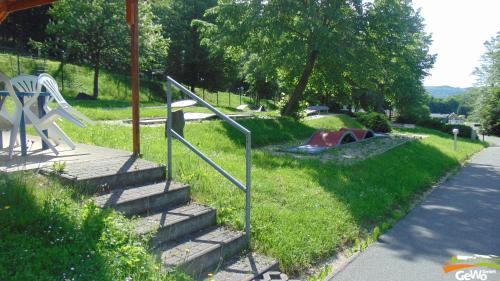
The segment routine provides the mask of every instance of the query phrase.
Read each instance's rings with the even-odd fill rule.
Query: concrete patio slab
[[[106,159],[127,158],[131,156],[130,152],[82,144],[77,144],[75,150],[71,150],[68,146],[61,144],[56,147],[60,154],[56,156],[51,150],[41,150],[41,142],[40,137],[28,136],[27,140],[28,146],[28,155],[22,158],[19,145],[15,149],[13,159],[9,160],[8,155],[7,148],[0,150],[0,172],[12,172],[34,170],[48,167],[52,167],[53,163],[58,162],[64,162],[67,164],[88,162],[101,163]],[[9,132],[3,132],[3,139],[4,147],[8,145]]]

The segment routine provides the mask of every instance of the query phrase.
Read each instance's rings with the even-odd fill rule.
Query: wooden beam
[[[43,5],[50,4],[56,1],[57,0],[0,0],[0,23],[2,23],[10,13],[22,10],[24,10]]]
[[[0,23],[7,18],[8,14],[8,13],[4,11],[0,11]]]
[[[134,23],[133,19],[131,3],[131,0],[126,0],[126,19],[128,24],[131,25]]]
[[[139,37],[138,4],[138,0],[127,0],[127,6],[129,10],[130,14],[128,14],[127,19],[131,21],[129,22],[131,29],[131,63],[132,97],[132,115],[133,137],[133,152],[135,156],[140,156],[140,135],[139,118],[140,114],[139,109],[139,91],[140,87],[139,74]]]
[[[56,1],[57,0],[8,0],[3,2],[4,5],[0,5],[0,10],[1,9],[3,10],[1,7],[5,5],[7,13],[8,12],[14,12],[31,8],[48,4],[50,4]]]

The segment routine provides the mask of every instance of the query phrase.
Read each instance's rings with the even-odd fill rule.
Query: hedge
[[[470,126],[461,124],[445,124],[435,118],[431,118],[433,119],[424,120],[417,122],[417,125],[424,127],[433,129],[441,131],[446,133],[453,134],[452,131],[455,128],[459,129],[459,133],[458,136],[461,137],[467,138],[471,138],[473,129]]]
[[[355,115],[359,122],[369,129],[370,129],[376,132],[387,133],[391,131],[391,125],[388,118],[383,114],[375,112],[366,113],[362,112],[357,112]]]

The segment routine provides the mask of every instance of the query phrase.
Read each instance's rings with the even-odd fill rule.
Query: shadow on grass
[[[252,147],[258,147],[273,144],[305,140],[312,136],[312,134],[321,128],[335,130],[345,127],[352,128],[362,128],[362,126],[355,120],[348,116],[339,114],[341,115],[336,115],[334,119],[328,117],[315,119],[311,119],[304,121],[300,121],[290,118],[283,117],[272,119],[252,119],[238,120],[237,122],[252,132]],[[243,134],[226,122],[223,122],[223,129],[221,133],[227,136],[236,144],[240,146],[245,146],[245,138]]]
[[[131,106],[131,101],[117,100],[77,100],[74,98],[67,98],[68,102],[72,104],[70,105],[77,106],[87,108],[97,109],[116,108],[127,108]]]
[[[363,233],[370,232],[374,227],[383,225],[383,231],[395,221],[400,219],[409,211],[416,200],[446,173],[459,165],[459,161],[455,158],[447,155],[435,147],[420,141],[412,141],[385,153],[355,164],[351,166],[343,166],[332,163],[322,163],[316,160],[297,159],[287,156],[273,156],[264,152],[254,153],[253,160],[254,165],[270,174],[275,173],[277,169],[289,168],[297,171],[298,175],[306,172],[309,183],[300,180],[298,181],[309,186],[317,186],[324,190],[331,198],[331,202],[340,202],[340,206],[347,211],[355,224]],[[311,193],[292,183],[288,183],[287,195],[291,198],[301,198],[300,193]],[[333,254],[333,252],[324,252],[312,254],[317,256],[312,260],[320,260]],[[294,199],[295,204],[301,204],[295,200],[305,200],[304,205],[310,204],[314,197],[309,198],[305,197],[301,199]],[[345,239],[343,243],[351,243],[358,237],[346,236],[340,236]],[[416,257],[403,254],[409,250],[400,245],[402,258]],[[301,270],[301,264],[296,267],[292,266],[291,271]],[[318,216],[323,216],[322,211],[318,210]],[[291,205],[281,208],[296,208]],[[444,236],[445,232],[435,234]],[[331,222],[336,225],[343,222]],[[447,220],[444,215],[440,220]],[[482,174],[487,177],[487,172]]]
[[[415,141],[350,166],[344,166],[331,163],[322,163],[318,160],[304,159],[293,159],[289,157],[289,161],[284,161],[278,156],[272,156],[266,153],[258,153],[254,155],[253,162],[256,166],[271,172],[275,169],[284,165],[293,169],[301,169],[307,171],[315,181],[314,184],[320,186],[332,196],[344,203],[359,226],[366,229],[382,222],[396,209],[407,209],[417,195],[421,194],[448,171],[459,164],[457,160],[446,155],[434,147],[418,141]]]
[[[309,137],[318,129],[307,125],[302,122],[287,118],[279,118],[275,119],[251,119],[239,120],[237,122],[252,132],[252,147],[259,147],[273,143],[281,143],[291,141],[301,140]],[[233,141],[237,146],[245,146],[245,137],[241,132],[224,121],[223,126],[223,134]]]
[[[76,207],[71,204],[69,198],[52,193],[51,187],[34,186],[32,176],[27,174],[10,175],[0,174],[0,238],[0,280],[74,280],[114,280],[114,276],[104,257],[98,254],[98,242],[105,228],[105,220],[109,213],[105,211],[86,210],[84,218],[78,218]]]

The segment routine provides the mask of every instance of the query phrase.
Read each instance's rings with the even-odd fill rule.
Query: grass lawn
[[[253,247],[258,251],[277,258],[280,262],[283,270],[289,273],[299,272],[333,254],[344,246],[366,236],[368,231],[377,225],[384,231],[387,227],[387,222],[404,215],[415,198],[426,190],[443,175],[483,148],[482,143],[460,139],[458,152],[453,151],[451,136],[433,130],[417,129],[410,131],[430,136],[425,139],[404,144],[390,151],[350,166],[342,166],[332,162],[322,163],[316,160],[298,159],[287,156],[273,156],[258,148],[262,146],[307,138],[318,128],[362,127],[356,121],[346,116],[333,116],[325,118],[301,122],[286,119],[244,120],[242,124],[252,130],[253,145],[252,228]],[[244,194],[178,142],[174,142],[174,176],[176,180],[192,184],[195,200],[217,207],[219,221],[242,230],[244,223]],[[244,179],[244,137],[222,121],[186,124],[185,134],[188,140],[240,179]],[[64,123],[64,129],[75,141],[128,150],[132,147],[131,128],[126,126],[114,126],[102,124],[83,130]],[[162,163],[166,163],[166,144],[162,128],[142,127],[142,152],[146,159]]]
[[[161,273],[159,264],[148,252],[143,239],[134,235],[134,227],[129,220],[117,213],[110,210],[102,210],[90,202],[81,198],[71,190],[45,178],[26,173],[14,175],[0,174],[0,280],[24,281],[29,280],[45,281],[64,280],[110,281],[115,280],[146,280],[150,281],[167,280],[192,280],[185,275],[177,272]]]
[[[118,120],[131,119],[131,115],[132,111],[130,102],[104,100],[92,101],[78,101],[71,98],[68,102],[80,111],[94,120]],[[235,108],[240,105],[239,100],[239,96],[228,92],[219,92],[219,102],[216,101],[216,93],[205,91],[205,100],[225,114],[235,114],[242,113]],[[165,106],[166,102],[146,102],[141,105],[140,114],[141,118],[156,117],[166,117],[166,108],[159,108],[156,106]],[[272,112],[261,113],[275,115],[276,107],[273,101],[265,100],[261,100],[261,104]],[[212,113],[210,110],[202,106],[195,106],[193,107],[183,108],[184,112],[189,112]],[[242,102],[251,104],[252,100],[248,97],[242,97]],[[196,93],[202,98],[202,92],[199,88]],[[188,97],[177,95],[177,99],[185,99]],[[231,104],[229,101],[229,96],[231,96]]]
[[[105,70],[101,71],[99,87],[100,87],[99,101],[87,101],[75,100],[74,98],[80,91],[92,95],[93,83],[93,69],[89,67],[67,64],[62,69],[60,61],[47,60],[48,71],[57,81],[61,90],[68,102],[93,120],[122,120],[131,118],[131,104],[131,93],[130,76],[118,74]],[[146,79],[141,79],[140,97],[142,106],[165,105],[166,94],[165,81],[161,81]],[[217,107],[225,113],[234,113],[240,104],[240,96],[232,93],[226,92],[215,93],[197,88],[196,92],[200,97],[204,95],[207,102]],[[17,57],[10,54],[0,54],[0,70],[12,78],[17,75]],[[43,60],[36,60],[25,57],[20,57],[20,63],[21,73],[33,73],[43,64]],[[141,117],[162,117],[166,115],[166,109],[148,108],[141,108]],[[207,108],[200,107],[186,108],[185,112],[209,112]],[[260,101],[266,108],[275,110],[274,102],[266,100]],[[242,95],[241,103],[252,103],[252,98]],[[176,98],[187,98],[176,91]],[[62,79],[63,75],[65,87],[62,91]]]
[[[63,93],[67,98],[75,97],[80,92],[84,92],[88,94],[92,94],[93,84],[93,68],[86,66],[82,66],[70,64],[64,64],[64,69],[59,61],[47,60],[48,73],[56,79],[60,87],[62,87],[62,78],[64,75],[64,89]],[[100,94],[100,99],[104,101],[119,103],[125,101],[131,102],[131,97],[130,76],[118,74],[102,69],[99,82]],[[141,79],[141,102],[146,103],[151,103],[160,102],[163,97],[165,83],[146,79]],[[0,55],[0,71],[11,77],[15,77],[18,73],[16,56],[4,53]],[[37,60],[26,57],[20,57],[20,69],[22,74],[30,74],[35,73],[38,68],[43,65],[44,60]],[[62,75],[63,69],[65,74]]]
[[[91,106],[93,107],[78,105],[74,107],[81,112],[95,121],[116,120],[120,120],[131,119],[132,109],[130,108],[102,108]],[[167,113],[167,108],[147,107],[142,107],[140,110],[140,114],[141,118],[158,117],[166,117]],[[199,106],[184,108],[184,112],[212,113],[209,109]],[[220,111],[226,114],[242,114],[245,112],[240,112],[235,109],[237,108],[229,107],[217,107]],[[267,112],[259,113],[256,115],[277,115],[276,111]]]

